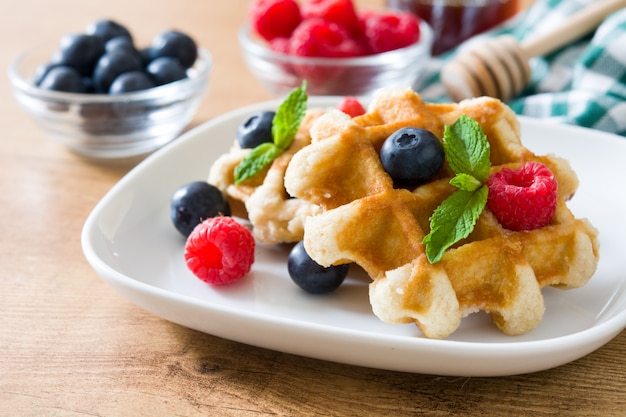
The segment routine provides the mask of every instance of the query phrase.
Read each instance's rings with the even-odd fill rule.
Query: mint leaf
[[[272,123],[272,133],[273,143],[264,143],[259,145],[250,152],[237,166],[234,171],[235,183],[237,185],[243,181],[252,178],[260,172],[290,146],[299,128],[306,113],[308,97],[306,93],[306,82],[303,82],[301,86],[291,91],[278,108]]]
[[[302,86],[292,91],[281,104],[277,110],[272,127],[272,134],[275,145],[284,150],[289,147],[295,136],[306,113],[307,105],[306,82]]]
[[[429,262],[434,263],[440,261],[444,253],[448,248],[462,239],[466,238],[472,231],[478,218],[484,209],[487,201],[488,189],[486,184],[474,191],[457,190],[444,200],[440,206],[436,209],[431,218],[431,232],[424,238],[423,243],[426,244],[426,255]]]
[[[261,171],[282,153],[282,150],[272,143],[263,143],[253,149],[236,167],[234,172],[235,178],[235,183],[238,184],[242,181],[252,178]]]
[[[456,174],[449,183],[459,189],[448,196],[434,212],[430,220],[430,233],[424,237],[423,242],[426,246],[426,255],[429,262],[434,263],[440,261],[445,251],[454,244],[468,236],[474,229],[476,222],[486,205],[488,193],[488,188],[485,184],[489,177],[491,168],[490,157],[490,145],[479,123],[467,115],[462,115],[451,125],[444,128],[444,149],[449,166]]]
[[[474,191],[480,187],[483,184],[473,176],[468,174],[462,173],[458,174],[450,180],[450,184],[462,190],[467,191]]]
[[[457,174],[462,173],[471,175],[481,182],[486,182],[489,176],[490,164],[490,147],[486,137],[479,123],[467,115],[462,115],[451,125],[444,128],[444,148],[448,162],[452,170]]]

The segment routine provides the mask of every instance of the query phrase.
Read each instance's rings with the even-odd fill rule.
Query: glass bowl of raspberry
[[[39,45],[21,54],[10,66],[8,73],[14,96],[18,103],[41,128],[53,138],[76,153],[92,159],[106,160],[142,157],[157,149],[178,136],[192,119],[207,90],[212,63],[211,55],[182,32],[165,31],[154,37],[154,42],[143,50],[136,49],[128,32],[122,26],[109,21],[103,22],[117,30],[115,51],[103,33],[91,33],[69,34],[61,39]],[[187,54],[178,58],[159,56],[168,54],[173,45],[179,50],[187,49]],[[119,36],[122,27],[127,35]],[[126,38],[122,43],[119,38]]]
[[[300,4],[292,0],[257,0],[251,8],[250,19],[239,31],[239,41],[245,62],[250,70],[266,89],[273,95],[282,96],[307,81],[307,94],[334,96],[366,96],[381,88],[388,87],[415,87],[431,55],[433,36],[430,26],[412,13],[389,9],[357,11],[350,0],[307,0]]]

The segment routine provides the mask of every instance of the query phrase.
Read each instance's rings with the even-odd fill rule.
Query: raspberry
[[[344,99],[337,107],[338,109],[347,114],[351,117],[356,117],[361,115],[365,113],[366,111],[362,104],[358,100],[358,99],[354,97],[349,96],[344,98]]]
[[[327,21],[336,23],[347,29],[354,35],[360,35],[361,29],[359,19],[354,5],[352,0],[307,0],[302,4],[301,11],[303,19],[314,18],[320,18]]]
[[[545,165],[535,162],[528,162],[518,170],[504,169],[491,175],[487,182],[488,190],[488,199],[487,204],[503,227],[515,231],[530,230],[548,225],[551,221],[555,213],[557,202],[557,183],[552,172]]]
[[[363,55],[365,51],[362,45],[351,36],[347,29],[335,23],[324,20],[320,18],[311,18],[303,21],[294,31],[291,37],[290,44],[290,53],[297,56],[314,57],[353,57]]]
[[[253,29],[268,42],[277,37],[289,37],[293,31],[302,21],[299,4],[294,0],[257,0],[250,4],[249,14]]]
[[[284,54],[289,54],[290,42],[289,38],[285,37],[277,37],[268,42],[269,43],[270,49],[275,52],[281,53]]]
[[[290,54],[303,57],[351,57],[363,55],[365,51],[361,45],[351,37],[348,31],[340,25],[317,18],[311,18],[303,21],[293,33],[290,42]],[[297,64],[292,67],[296,74],[300,77],[307,80],[311,89],[324,89],[330,80],[338,79],[346,69],[339,66],[308,64]]]
[[[408,12],[382,12],[366,11],[361,14],[361,17],[364,30],[364,35],[371,53],[380,53],[405,47],[415,43],[419,40],[420,36],[419,19],[414,15]]]
[[[249,272],[254,259],[255,241],[250,231],[231,217],[220,216],[207,219],[196,226],[189,236],[185,245],[184,258],[189,269],[200,279],[210,284],[220,285],[230,283],[240,279]]]

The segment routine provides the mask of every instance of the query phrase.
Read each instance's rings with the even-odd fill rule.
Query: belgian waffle
[[[472,312],[485,311],[505,334],[516,335],[530,331],[542,320],[545,307],[541,289],[546,286],[573,288],[585,284],[597,268],[598,256],[597,231],[586,219],[576,219],[566,205],[578,186],[577,177],[567,161],[552,155],[538,156],[522,145],[518,120],[512,110],[498,100],[486,97],[466,100],[456,104],[425,103],[411,90],[382,90],[371,102],[366,114],[353,119],[338,110],[331,110],[317,118],[310,130],[311,143],[292,153],[285,172],[285,186],[289,193],[312,208],[304,224],[304,241],[306,250],[313,259],[325,266],[353,262],[361,266],[372,279],[369,294],[373,311],[382,321],[394,323],[415,323],[426,337],[445,338],[458,328],[463,317]],[[434,180],[411,190],[395,186],[380,162],[379,151],[385,139],[399,128],[411,126],[429,129],[441,140],[445,125],[451,125],[462,113],[472,117],[480,124],[490,143],[492,172],[508,167],[516,168],[528,161],[542,162],[552,170],[558,183],[558,200],[556,213],[550,225],[530,231],[516,232],[502,228],[489,209],[483,210],[471,235],[446,251],[440,262],[432,264],[426,259],[423,238],[429,231],[429,219],[435,209],[454,189],[449,183],[452,173],[446,165]]]

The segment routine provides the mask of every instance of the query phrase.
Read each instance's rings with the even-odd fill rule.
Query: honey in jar
[[[447,51],[473,36],[479,34],[504,22],[515,15],[519,9],[519,0],[387,0],[387,5],[393,8],[412,12],[431,25],[434,33],[433,55],[439,55]]]

